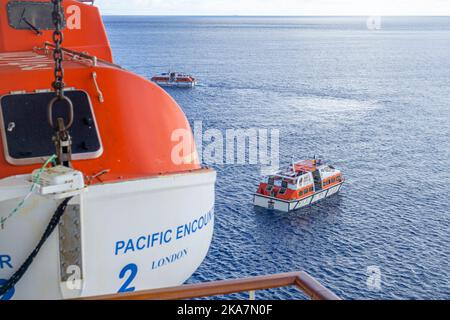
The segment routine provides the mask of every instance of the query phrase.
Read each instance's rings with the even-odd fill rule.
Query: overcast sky
[[[96,4],[101,8],[103,14],[172,15],[450,15],[450,0],[97,0]]]

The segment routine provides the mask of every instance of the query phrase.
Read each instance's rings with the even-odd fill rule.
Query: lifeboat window
[[[273,185],[270,185],[266,188],[267,192],[271,192],[273,188]]]
[[[282,188],[288,188],[288,182],[287,181],[283,181],[282,184]]]
[[[37,93],[6,95],[0,98],[0,123],[6,160],[12,165],[24,165],[42,163],[43,159],[55,154],[55,148],[52,138],[54,131],[50,126],[47,119],[47,110],[48,104],[54,97],[54,93]],[[99,157],[103,151],[94,115],[88,95],[83,91],[66,91],[66,96],[72,100],[74,107],[74,122],[69,131],[72,137],[72,156],[73,160],[91,159]],[[59,109],[57,104],[54,109],[54,116],[67,119],[68,111],[64,104]]]
[[[309,191],[312,192],[314,191],[314,188],[312,187],[310,187]]]
[[[287,188],[282,188],[280,191],[280,195],[282,195],[286,194],[287,190]]]
[[[33,27],[39,30],[54,30],[54,25],[52,17],[53,4],[49,2],[41,2],[19,1],[9,1],[7,8],[9,24],[12,28],[20,30],[28,30]],[[63,17],[63,27],[65,27],[65,20]]]
[[[337,182],[336,181],[336,179],[334,177],[331,181],[331,183]]]
[[[299,197],[303,196],[303,191],[299,191]]]

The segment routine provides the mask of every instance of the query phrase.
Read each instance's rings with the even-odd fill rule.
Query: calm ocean
[[[190,281],[195,282],[301,270],[306,271],[345,299],[450,299],[450,18],[382,18],[382,30],[369,31],[364,18],[170,17],[104,17],[116,62],[145,77],[171,69],[194,74],[201,84],[193,90],[169,90],[191,121],[203,121],[204,129],[258,128],[279,129],[281,133],[281,161],[287,165],[292,156],[302,158],[321,155],[343,170],[348,182],[340,195],[296,213],[285,214],[253,208],[252,193],[256,190],[260,177],[259,167],[248,165],[214,165],[218,172],[215,239],[206,261]],[[292,299],[302,297],[293,289],[282,289],[259,292],[257,298]],[[381,286],[371,286],[370,274],[381,272]]]

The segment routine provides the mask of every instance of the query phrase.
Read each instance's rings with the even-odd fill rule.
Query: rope
[[[0,230],[4,230],[4,225],[7,220],[11,219],[14,215],[18,213],[20,209],[24,206],[26,202],[31,196],[34,192],[34,190],[39,183],[43,172],[48,165],[56,160],[56,155],[54,155],[48,159],[41,168],[39,172],[36,176],[29,192],[10,213],[6,217],[1,217],[0,222]]]
[[[35,248],[15,274],[7,281],[5,285],[0,288],[0,297],[7,293],[18,283],[29,268],[40,251],[42,247],[53,232],[59,223],[61,218],[66,210],[68,204],[72,197],[71,197],[64,200],[59,206],[51,219],[49,224],[46,229],[41,239]]]

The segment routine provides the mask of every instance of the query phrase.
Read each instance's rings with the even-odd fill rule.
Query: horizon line
[[[395,15],[391,14],[381,15],[363,15],[365,14],[357,15],[243,15],[235,14],[237,15],[225,14],[135,14],[131,13],[127,14],[117,14],[101,13],[102,16],[139,16],[143,17],[147,16],[158,17],[278,17],[282,18],[291,17],[296,17],[300,18],[309,17],[337,17],[335,18],[344,17],[370,17],[374,16],[381,17],[435,17],[450,18],[450,15]]]

